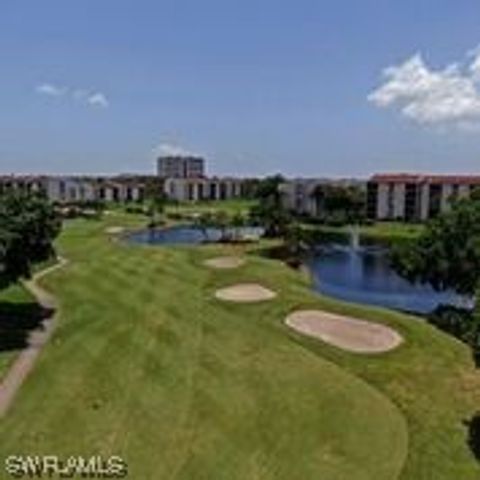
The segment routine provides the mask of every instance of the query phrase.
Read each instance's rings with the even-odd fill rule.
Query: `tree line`
[[[54,208],[44,195],[11,190],[0,194],[0,288],[4,288],[19,279],[30,277],[34,265],[39,262],[45,261],[54,255],[54,248],[53,243],[60,231],[61,223]]]
[[[476,360],[480,363],[480,191],[475,191],[471,197],[457,200],[452,202],[450,210],[429,221],[419,238],[395,247],[392,253],[392,264],[396,271],[411,282],[429,283],[437,290],[442,291],[451,289],[459,294],[472,298],[475,305],[474,309],[443,306],[431,315],[430,320],[440,328],[456,336],[471,346]]]

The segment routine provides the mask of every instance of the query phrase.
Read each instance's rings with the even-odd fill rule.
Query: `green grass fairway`
[[[61,304],[59,327],[6,419],[0,421],[0,454],[121,455],[128,463],[132,480],[479,480],[480,468],[468,449],[463,421],[469,419],[480,404],[480,382],[466,347],[414,319],[384,310],[352,306],[321,297],[311,292],[306,278],[277,262],[250,255],[247,265],[232,271],[215,271],[201,265],[208,256],[231,254],[242,247],[156,248],[131,246],[109,239],[105,232],[106,225],[136,226],[138,219],[117,213],[101,221],[73,221],[67,225],[59,241],[59,252],[71,261],[67,267],[44,279],[43,284],[56,294]],[[297,334],[283,324],[285,316],[295,308],[323,308],[390,324],[406,338],[406,344],[394,352],[377,357],[349,354]],[[235,305],[215,300],[212,293],[221,286],[244,281],[259,282],[279,293],[278,299],[255,305]]]
[[[221,211],[227,213],[232,216],[236,214],[247,215],[252,206],[257,202],[252,200],[238,199],[229,199],[231,200],[215,201],[204,200],[197,202],[184,202],[178,205],[167,205],[166,210],[166,214],[180,214],[185,215],[203,213],[213,213]]]

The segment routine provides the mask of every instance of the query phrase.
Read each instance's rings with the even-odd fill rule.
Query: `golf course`
[[[141,216],[115,211],[99,220],[76,219],[66,222],[57,243],[57,252],[69,262],[40,280],[41,286],[57,298],[56,328],[7,414],[0,421],[0,456],[15,454],[72,456],[120,455],[128,465],[129,479],[144,480],[479,480],[480,466],[469,446],[469,422],[480,408],[480,375],[466,346],[415,317],[387,310],[344,303],[313,292],[307,275],[258,254],[256,244],[160,247],[134,245],[111,233],[116,228],[134,229],[143,226]],[[401,335],[402,342],[390,351],[372,354],[354,352],[339,348],[290,328],[284,320],[293,312],[319,310],[379,324]],[[236,303],[222,300],[215,292],[237,284],[259,284],[273,294],[261,301]],[[1,292],[1,304],[33,302],[31,295],[18,285]],[[208,268],[208,259],[232,256],[244,259],[232,268]],[[17,354],[11,348],[0,352],[0,376],[5,375]]]

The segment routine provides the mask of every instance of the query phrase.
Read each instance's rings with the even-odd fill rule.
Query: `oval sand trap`
[[[300,333],[318,338],[325,342],[346,350],[358,353],[382,353],[393,349],[400,345],[403,340],[402,336],[390,328],[383,325],[317,310],[296,311],[286,318],[286,324]]]
[[[276,297],[276,293],[258,284],[244,284],[238,284],[215,291],[215,298],[231,302],[244,303],[257,302],[270,300]]]
[[[205,265],[211,268],[218,269],[234,269],[241,266],[246,262],[243,258],[232,256],[226,256],[224,257],[218,257],[209,259],[204,262],[204,266]]]

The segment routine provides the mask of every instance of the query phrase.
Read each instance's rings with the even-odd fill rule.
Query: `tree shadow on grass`
[[[42,322],[53,315],[53,310],[44,308],[34,302],[24,303],[20,303],[0,302],[0,352],[19,350],[25,348],[28,344],[29,335],[35,330],[43,328]]]
[[[468,444],[472,452],[477,460],[480,461],[480,412],[477,412],[471,420],[465,421],[465,425],[467,426],[468,430]]]

